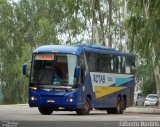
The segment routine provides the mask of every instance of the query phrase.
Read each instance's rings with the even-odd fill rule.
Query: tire
[[[120,98],[117,98],[117,104],[116,108],[107,108],[107,113],[110,114],[123,114],[125,108],[125,104],[123,99],[120,100]]]
[[[121,104],[121,110],[119,114],[123,114],[125,109],[126,109],[126,105],[124,99],[122,97],[120,102]]]
[[[120,101],[122,100],[118,99],[117,102],[117,107],[115,109],[115,114],[123,114],[123,108],[122,103],[124,103]]]
[[[54,109],[49,107],[38,107],[39,111],[42,115],[51,115]]]
[[[85,107],[82,109],[77,109],[76,111],[77,115],[88,115],[90,112],[91,108],[90,99],[87,97],[85,101]]]

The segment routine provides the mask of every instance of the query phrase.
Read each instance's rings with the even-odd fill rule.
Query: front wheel
[[[53,111],[53,108],[49,107],[38,107],[39,111],[42,115],[51,115]]]
[[[90,99],[88,98],[86,98],[85,103],[85,105],[83,109],[77,109],[76,111],[77,115],[88,115],[91,109],[90,103]]]

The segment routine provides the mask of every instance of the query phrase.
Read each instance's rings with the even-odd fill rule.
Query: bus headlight
[[[37,87],[29,87],[33,90],[37,90]]]
[[[69,98],[69,102],[73,102],[73,98]]]
[[[69,102],[73,102],[73,97],[72,99],[71,97],[66,100]]]
[[[32,95],[30,99],[33,101],[37,100],[37,98],[33,96]]]

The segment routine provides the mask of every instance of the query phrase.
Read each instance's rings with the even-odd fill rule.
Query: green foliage
[[[147,96],[149,94],[154,93],[152,94],[156,93],[156,86],[154,82],[154,79],[150,80],[147,80],[144,82],[142,92],[143,96]]]
[[[158,0],[153,0],[155,1],[149,0],[150,1],[146,0],[141,1],[137,0],[129,0],[128,6],[130,15],[129,17],[125,24],[126,28],[128,32],[129,39],[128,44],[129,42],[129,47],[131,51],[135,51],[138,55],[137,70],[138,70],[137,79],[141,82],[143,86],[142,87],[143,90],[145,95],[149,92],[155,92],[155,85],[157,89],[159,85],[159,83],[155,82],[155,78],[156,79],[154,70],[160,59],[159,52],[160,54],[160,39],[159,41],[160,33],[160,16],[159,14],[160,10],[158,6],[160,5],[160,1]],[[145,64],[141,64],[141,58]],[[155,57],[155,59],[152,58]]]
[[[32,50],[41,45],[54,44],[59,44],[60,42],[58,35],[66,33],[69,31],[71,37],[74,37],[82,31],[83,27],[83,22],[80,17],[78,17],[79,4],[79,0],[75,1],[71,0],[72,1],[54,0],[21,0],[17,2],[10,2],[6,0],[0,0],[0,29],[1,27],[0,37],[0,81],[3,86],[4,102],[5,104],[14,103],[26,103],[27,99],[28,89],[27,91],[28,83],[28,79],[22,75],[22,65],[31,59]],[[71,43],[71,39],[69,43]]]
[[[110,36],[109,27],[109,1],[103,0],[20,0],[17,2],[6,0],[0,0],[0,26],[1,30],[0,35],[0,66],[0,81],[2,82],[4,91],[4,103],[23,103],[27,102],[27,91],[28,79],[22,75],[21,68],[23,64],[31,59],[31,52],[37,47],[41,45],[56,44],[70,44],[77,40],[82,42],[87,36],[88,40],[97,41],[102,44],[107,45]],[[112,0],[112,11],[111,35],[113,46],[121,50],[126,50],[124,44],[123,44],[126,32],[125,29],[127,29],[129,38],[128,43],[129,51],[135,52],[139,56],[137,64],[137,80],[143,84],[154,84],[155,82],[153,76],[153,68],[152,63],[147,62],[152,60],[151,46],[155,46],[156,56],[156,65],[160,63],[159,55],[160,51],[159,49],[160,25],[160,19],[159,10],[160,1],[158,0],[150,1],[149,17],[147,19],[144,8],[144,4],[147,0],[140,1],[138,0],[128,0],[128,19],[125,23],[124,6],[125,0]],[[152,87],[145,85],[144,91],[147,89]],[[144,65],[140,63],[144,62]],[[140,60],[143,58],[144,61]]]
[[[155,51],[158,51],[159,46],[158,46],[160,42],[159,43],[160,29],[160,15],[157,13],[160,12],[159,8],[156,6],[160,4],[160,1],[158,0],[153,1],[149,1],[149,7],[148,14],[145,10],[145,1],[144,3],[141,1],[136,0],[134,1],[130,0],[129,3],[130,10],[131,15],[126,23],[126,27],[128,31],[129,36],[129,40],[130,48],[134,49],[140,53],[141,56],[142,54],[145,58],[146,57],[151,54],[151,49],[150,51],[152,44],[157,50]],[[155,53],[159,54],[159,52],[157,52]]]
[[[22,67],[23,63],[27,62],[31,57],[32,49],[39,45],[46,44],[58,44],[59,42],[57,38],[57,34],[54,32],[56,28],[55,28],[54,24],[57,24],[53,22],[45,15],[42,17],[42,13],[38,13],[36,9],[37,8],[32,8],[35,3],[40,1],[32,1],[24,0],[17,3],[13,3],[13,4],[6,1],[1,1],[0,5],[1,13],[0,25],[2,29],[1,28],[0,39],[0,43],[1,47],[0,52],[0,63],[2,66],[0,70],[0,79],[2,86],[3,84],[4,103],[8,104],[9,103],[26,103],[27,97],[27,93],[28,79],[24,76],[22,74]],[[38,9],[40,5],[37,4]],[[47,15],[49,15],[48,12]]]
[[[154,76],[154,71],[153,71],[154,69],[152,64],[151,61],[146,61],[146,60],[141,58],[141,59],[138,60],[136,64],[136,77],[137,83],[138,83],[143,95],[146,96],[148,94],[157,92],[156,91],[156,86]]]
[[[6,80],[6,82],[3,89],[4,89],[4,103],[8,104],[9,103],[26,103],[27,101],[28,90],[27,92],[28,84],[28,79],[24,76],[22,74],[22,66],[25,62],[30,60],[31,58],[31,54],[30,45],[26,44],[22,47],[22,54],[20,56],[16,55],[15,59],[15,63],[9,64],[7,68],[9,68],[9,72],[11,73],[7,73],[5,74],[9,77],[4,77]],[[8,81],[7,79],[9,78],[12,80]]]

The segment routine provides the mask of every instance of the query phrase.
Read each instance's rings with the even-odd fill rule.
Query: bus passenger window
[[[120,72],[121,74],[125,74],[125,57],[121,57],[120,60],[121,58],[120,65]]]
[[[80,80],[78,81],[80,84],[84,84],[85,73],[86,69],[85,64],[84,54],[83,53],[80,57],[80,63],[79,63],[81,66],[81,71]]]
[[[129,74],[131,73],[131,67],[130,69],[131,65],[131,61],[130,58],[126,58],[126,73]]]
[[[118,60],[118,56],[114,56],[112,57],[113,61],[113,73],[118,73],[118,65],[119,61]]]
[[[105,57],[104,61],[106,61],[106,72],[110,73],[111,71],[111,56],[112,55],[109,54],[105,55]]]
[[[91,72],[95,72],[96,70],[96,58],[97,60],[96,54],[92,53],[86,52],[86,56],[89,70]]]
[[[131,61],[131,74],[135,74],[135,60],[134,57]]]

